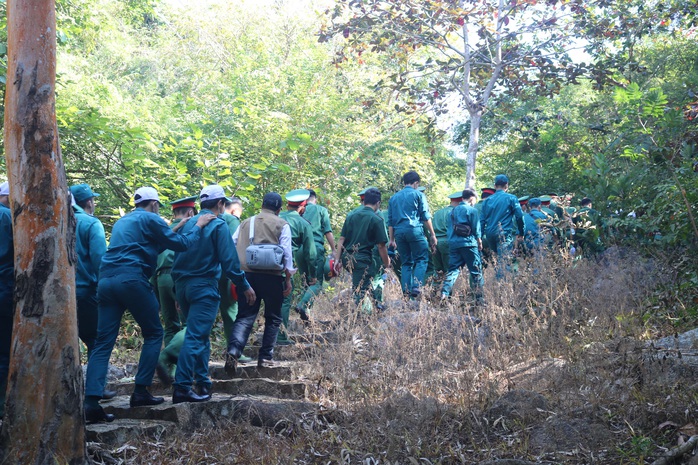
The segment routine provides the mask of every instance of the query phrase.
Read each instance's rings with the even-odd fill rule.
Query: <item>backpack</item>
[[[451,219],[453,227],[454,235],[461,237],[468,237],[472,235],[472,226],[468,223],[457,223],[455,219],[455,212],[456,208],[454,208],[451,213]]]
[[[285,267],[283,261],[284,250],[279,244],[254,244],[254,225],[255,217],[253,216],[250,221],[249,238],[250,245],[246,249],[246,262],[247,266],[250,270],[257,271],[276,272],[283,271]]]

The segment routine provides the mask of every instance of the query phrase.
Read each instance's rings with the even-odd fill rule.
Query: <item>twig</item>
[[[651,465],[668,465],[675,460],[693,449],[698,443],[698,435],[692,436],[683,444],[675,448],[670,450],[665,456],[661,457],[654,461]]]

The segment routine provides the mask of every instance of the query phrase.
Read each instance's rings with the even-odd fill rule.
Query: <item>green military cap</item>
[[[550,195],[541,195],[543,196],[539,196],[539,198],[543,203],[548,202],[550,202],[552,199]]]
[[[377,189],[377,188],[373,186],[369,186],[367,187],[366,187],[357,194],[357,195],[361,197],[365,195],[366,191],[370,189]]]
[[[196,205],[197,195],[183,198],[170,202],[170,204],[173,209],[177,208],[190,207],[195,208]]]
[[[420,186],[416,189],[420,192],[424,192],[426,191],[426,187],[424,186]]]
[[[463,198],[463,191],[458,191],[449,195],[448,198],[454,200]]]
[[[310,192],[306,189],[297,189],[291,191],[287,193],[285,197],[289,205],[294,206],[299,206],[303,204],[310,196]]]
[[[530,196],[523,196],[518,198],[518,202],[521,204],[525,204],[529,202],[530,198]]]

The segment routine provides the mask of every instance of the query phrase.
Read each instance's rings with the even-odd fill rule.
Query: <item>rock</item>
[[[698,349],[698,328],[694,329],[678,335],[662,338],[648,343],[648,345],[652,345],[656,348],[664,349],[687,350]]]
[[[541,425],[533,428],[529,440],[530,447],[537,453],[543,453],[561,451],[567,451],[581,447],[588,450],[597,450],[611,444],[613,439],[611,433],[605,425],[600,424],[577,418],[573,419],[562,417],[554,416]]]
[[[175,423],[169,421],[149,420],[127,419],[118,419],[111,423],[99,423],[90,425],[86,425],[86,438],[88,441],[97,442],[114,446],[120,446],[127,442],[131,441],[138,442],[142,440],[144,436],[157,440],[161,439],[175,431],[176,427]]]
[[[519,421],[525,424],[530,424],[535,421],[545,417],[549,408],[547,399],[540,394],[532,391],[522,390],[513,390],[500,397],[486,413],[487,417],[492,424],[499,419],[503,419],[507,422],[515,421]]]

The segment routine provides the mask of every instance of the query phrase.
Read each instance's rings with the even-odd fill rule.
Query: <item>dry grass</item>
[[[695,387],[680,377],[668,377],[668,362],[649,353],[643,342],[667,329],[646,325],[648,306],[653,293],[666,279],[661,262],[645,260],[635,253],[611,253],[604,261],[585,260],[574,262],[553,255],[535,263],[521,261],[517,274],[496,282],[492,268],[486,269],[485,305],[473,306],[462,278],[452,299],[445,305],[438,304],[438,287],[413,304],[402,302],[398,283],[388,283],[385,291],[388,308],[383,314],[361,315],[348,297],[346,281],[335,280],[333,289],[318,298],[313,313],[316,320],[328,322],[340,335],[340,343],[321,345],[298,375],[311,381],[310,399],[332,412],[330,416],[307,418],[296,428],[281,434],[237,424],[183,438],[140,444],[136,450],[122,450],[118,456],[127,463],[318,463],[400,464],[405,463],[473,463],[499,457],[513,457],[548,463],[644,463],[645,457],[676,440],[674,432],[655,428],[666,420],[682,425],[695,421],[698,400]],[[543,394],[550,406],[544,417],[570,417],[605,426],[611,435],[601,448],[579,447],[563,451],[542,451],[531,446],[532,425],[524,422],[494,421],[486,412],[503,393],[513,389],[526,389]]]

